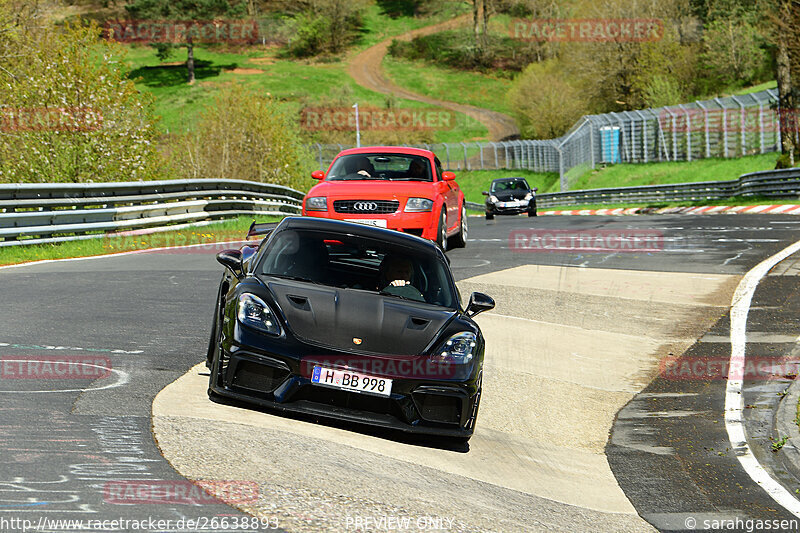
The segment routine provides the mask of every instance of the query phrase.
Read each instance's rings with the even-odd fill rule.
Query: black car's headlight
[[[491,203],[496,203],[498,202],[498,198],[496,196],[492,195],[491,194],[488,198]]]
[[[529,201],[533,198],[533,194],[531,193],[527,193],[523,200]]]
[[[272,335],[280,335],[281,330],[274,314],[266,303],[262,299],[255,295],[250,293],[244,293],[239,296],[237,306],[237,319],[242,324]]]
[[[462,332],[452,336],[444,343],[440,347],[432,356],[432,360],[439,363],[456,364],[465,364],[470,362],[474,357],[477,344],[477,339],[475,334],[470,332]]]

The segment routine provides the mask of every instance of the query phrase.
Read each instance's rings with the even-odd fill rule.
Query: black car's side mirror
[[[482,191],[482,195],[487,196],[489,195],[489,192],[487,191]]]
[[[488,295],[478,292],[473,292],[470,297],[469,303],[466,310],[468,316],[473,317],[482,312],[490,310],[495,307],[495,301]]]
[[[538,191],[538,187],[533,187],[531,190],[534,192],[537,192]]]
[[[219,252],[216,256],[217,261],[231,271],[237,278],[241,279],[243,276],[243,255],[241,250],[235,250],[226,250]]]

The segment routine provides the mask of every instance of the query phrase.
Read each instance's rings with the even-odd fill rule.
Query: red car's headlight
[[[306,199],[306,210],[313,211],[328,211],[327,202],[327,198],[323,196],[324,197],[310,197]]]
[[[428,212],[432,210],[433,206],[433,201],[429,199],[425,198],[419,198],[413,197],[408,199],[404,211],[407,212]]]

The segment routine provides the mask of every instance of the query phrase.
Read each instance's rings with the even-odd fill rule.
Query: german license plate
[[[338,389],[390,397],[392,385],[392,379],[381,378],[350,371],[314,366],[312,374],[311,382],[318,385],[330,387]]]
[[[347,219],[348,222],[350,222],[373,226],[385,228],[387,227],[387,221],[384,219]]]

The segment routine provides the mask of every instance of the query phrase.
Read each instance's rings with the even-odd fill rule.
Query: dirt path
[[[479,121],[488,128],[491,140],[496,141],[519,137],[520,133],[513,118],[501,113],[473,106],[440,100],[416,93],[398,86],[387,79],[382,70],[381,64],[393,39],[408,41],[417,36],[426,35],[461,26],[469,22],[471,15],[464,15],[454,19],[408,32],[399,36],[388,39],[365,50],[353,58],[349,64],[348,71],[351,77],[360,85],[368,89],[386,94],[392,94],[398,97],[421,102],[459,112]]]

